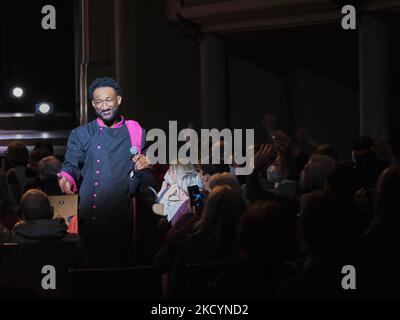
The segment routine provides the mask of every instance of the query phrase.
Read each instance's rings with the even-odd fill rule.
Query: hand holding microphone
[[[138,149],[135,147],[131,147],[130,151],[133,156],[132,159],[134,165],[134,169],[137,171],[138,171],[149,168],[150,167],[150,163],[146,156],[138,153]]]
[[[133,146],[132,148],[131,146],[130,152],[132,155],[133,168],[130,174],[129,192],[131,195],[135,194],[135,193],[139,186],[141,182],[141,177],[143,173],[143,170],[149,168],[150,164],[148,160],[144,155],[140,154],[139,153],[137,147]]]

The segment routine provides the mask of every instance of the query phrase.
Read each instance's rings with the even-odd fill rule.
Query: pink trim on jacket
[[[138,151],[139,155],[141,153],[142,133],[142,129],[140,125],[136,121],[132,120],[126,120],[125,123],[129,133],[131,141],[131,146],[136,147]]]
[[[71,185],[72,186],[72,190],[75,194],[77,191],[77,185],[74,179],[68,172],[62,171],[61,170],[60,175],[66,178]]]
[[[141,153],[141,148],[142,130],[141,126],[137,122],[133,120],[126,120],[125,124],[128,130],[131,142],[131,146],[137,148],[138,153]],[[138,257],[136,249],[138,245],[137,228],[137,222],[136,201],[134,196],[132,200],[133,202],[132,210],[133,220],[133,245],[134,249],[133,260],[133,264],[135,267],[138,263]]]
[[[112,126],[112,128],[119,128],[123,126],[123,124],[125,124],[128,130],[130,136],[131,144],[132,146],[136,146],[137,149],[139,154],[141,151],[142,130],[141,126],[137,122],[133,120],[127,120],[126,122],[124,118],[121,114],[121,119],[119,122]],[[97,118],[97,124],[101,127],[107,127],[104,123],[100,118]]]

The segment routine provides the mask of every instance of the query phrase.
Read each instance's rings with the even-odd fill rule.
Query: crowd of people
[[[30,153],[22,142],[16,141],[9,144],[0,171],[0,243],[30,243],[40,241],[46,241],[66,239],[70,241],[76,241],[76,233],[68,233],[68,227],[64,219],[54,216],[54,211],[48,197],[62,194],[58,184],[57,174],[61,168],[61,161],[54,156],[53,146],[46,142],[38,143]]]
[[[348,159],[339,159],[333,145],[316,143],[305,129],[298,129],[296,137],[291,138],[277,127],[277,117],[268,112],[263,120],[266,130],[265,144],[256,147],[253,173],[244,179],[234,176],[235,165],[219,164],[196,165],[176,163],[167,167],[156,166],[152,168],[158,190],[148,187],[141,192],[147,196],[145,205],[138,204],[137,209],[141,215],[151,215],[153,224],[148,230],[138,230],[154,240],[141,245],[148,258],[142,263],[155,265],[159,269],[163,296],[168,299],[195,298],[204,293],[194,292],[188,277],[192,266],[213,268],[215,274],[207,292],[207,297],[226,299],[276,299],[281,300],[399,298],[400,278],[398,270],[400,266],[397,248],[400,235],[400,171],[399,156],[395,141],[387,138],[377,141],[364,136],[355,142]],[[38,144],[29,155],[25,144],[14,142],[9,145],[0,175],[0,243],[26,243],[46,241],[78,241],[77,228],[69,229],[64,219],[55,218],[47,196],[61,194],[57,177],[62,165],[53,154],[51,145],[44,143]],[[343,277],[342,268],[347,265],[353,266],[357,273],[355,289],[346,290],[342,284]],[[193,204],[189,190],[190,186],[197,186],[201,193],[201,205]]]

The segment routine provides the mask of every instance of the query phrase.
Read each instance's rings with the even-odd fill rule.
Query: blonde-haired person
[[[157,193],[158,203],[152,206],[155,213],[166,217],[172,226],[182,215],[190,211],[190,200],[188,194],[188,187],[194,185],[199,185],[199,176],[195,167],[191,164],[184,165],[179,162],[176,164],[171,164],[165,175],[161,190]]]
[[[226,172],[222,173],[217,173],[211,176],[211,177],[208,182],[208,183],[210,190],[212,190],[217,187],[220,186],[229,186],[234,192],[241,193],[241,188],[240,183],[237,177],[234,175],[230,173]]]

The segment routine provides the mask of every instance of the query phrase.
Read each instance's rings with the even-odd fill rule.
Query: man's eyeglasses
[[[109,106],[112,105],[115,100],[115,98],[108,98],[104,100],[99,99],[97,100],[93,100],[93,102],[96,107],[101,107],[103,104],[104,103]]]

